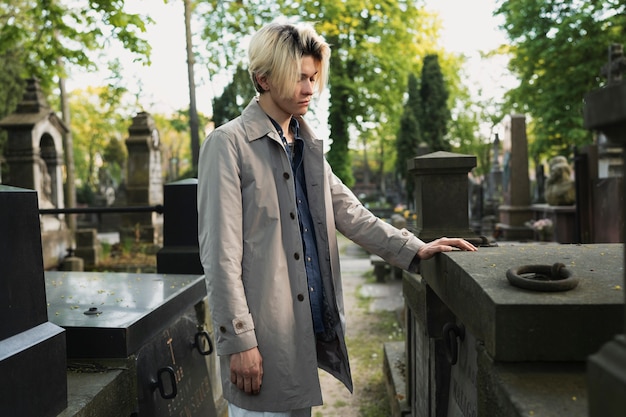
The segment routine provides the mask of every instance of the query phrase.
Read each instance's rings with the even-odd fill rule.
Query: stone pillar
[[[408,172],[414,177],[415,185],[415,200],[417,217],[415,234],[425,241],[430,241],[443,236],[466,237],[475,237],[475,233],[471,229],[469,224],[468,187],[468,174],[476,165],[476,157],[472,155],[465,155],[440,151],[413,158],[408,161]]]
[[[510,148],[507,155],[505,150],[505,158],[507,162],[504,168],[504,177],[503,186],[504,202],[499,208],[499,214],[500,222],[497,226],[501,233],[500,238],[504,240],[527,240],[532,238],[533,234],[532,230],[525,226],[525,222],[531,220],[533,216],[531,204],[530,181],[528,171],[528,145],[526,133],[525,115],[511,115],[510,121],[505,130],[505,143],[510,143]]]
[[[589,357],[587,367],[588,377],[589,417],[620,417],[626,415],[626,355],[626,338],[624,334],[619,334],[611,341],[607,343],[595,354]],[[585,128],[603,133],[610,143],[626,146],[626,84],[622,80],[622,74],[626,68],[626,57],[624,57],[621,45],[612,45],[609,50],[609,61],[603,69],[604,74],[608,79],[607,86],[590,92],[584,97],[584,122]],[[626,236],[626,224],[622,223],[623,236]],[[622,211],[626,218],[626,206],[622,205]],[[625,187],[623,191],[626,196],[626,181],[622,181]],[[626,287],[626,272],[623,285]],[[626,311],[624,311],[624,320],[626,324]],[[623,256],[626,260],[626,251]]]
[[[204,274],[199,255],[197,199],[197,179],[193,178],[170,183],[164,186],[163,240],[163,246],[157,253],[157,273],[190,274]]]
[[[4,151],[8,174],[4,181],[5,184],[37,191],[38,203],[40,209],[64,208],[64,198],[62,169],[63,163],[63,146],[62,135],[69,131],[62,121],[50,108],[42,93],[37,79],[32,78],[27,81],[25,93],[15,112],[0,120],[0,126],[8,132],[8,140]],[[71,234],[65,222],[64,214],[46,215],[41,217],[41,226],[43,249],[44,268],[49,269],[57,266],[62,260],[71,244]]]
[[[76,257],[81,258],[83,261],[84,268],[88,270],[93,270],[94,267],[97,266],[102,256],[102,247],[98,239],[97,233],[97,229],[89,228],[84,228],[76,230],[76,248],[74,253]]]
[[[1,267],[0,280],[0,347],[0,414],[8,416],[31,416],[54,417],[67,407],[66,347],[64,330],[48,321],[39,218],[36,193],[30,190],[0,185],[0,263]]]
[[[126,144],[128,151],[126,195],[128,206],[151,206],[163,203],[163,182],[161,166],[160,138],[152,116],[146,112],[140,112],[133,118]],[[153,243],[157,243],[161,240],[162,226],[162,217],[154,212],[144,212],[140,213],[130,213],[122,216],[121,237],[129,237],[138,241]]]

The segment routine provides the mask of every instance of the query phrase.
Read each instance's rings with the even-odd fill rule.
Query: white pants
[[[267,412],[251,411],[240,408],[228,402],[228,417],[311,417],[311,408],[307,408],[289,411],[290,412]]]

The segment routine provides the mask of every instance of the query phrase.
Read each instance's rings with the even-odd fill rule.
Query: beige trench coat
[[[336,329],[339,339],[335,344],[316,348],[295,198],[294,181],[286,152],[273,125],[256,101],[252,100],[240,117],[214,130],[202,145],[199,162],[198,188],[199,240],[201,259],[205,271],[225,399],[244,409],[278,412],[320,405],[322,400],[317,367],[327,370],[353,390],[344,338],[345,325],[336,231],[397,266],[407,270],[422,242],[406,230],[400,230],[373,216],[332,172],[323,155],[323,142],[316,137],[304,120],[300,119],[301,135],[305,139],[304,163],[308,196],[314,222],[323,279],[329,301],[340,321]],[[263,358],[264,373],[261,393],[256,396],[246,395],[230,382],[229,354],[246,350],[257,345]]]

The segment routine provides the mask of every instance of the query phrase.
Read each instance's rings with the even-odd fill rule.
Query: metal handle
[[[158,388],[160,394],[163,399],[172,399],[176,397],[177,393],[177,386],[175,377],[175,373],[172,367],[166,366],[167,367],[160,368],[157,372],[157,377],[156,381],[153,380],[151,384],[152,391]],[[169,376],[172,392],[168,394],[165,393],[165,388],[162,377],[165,373]]]
[[[557,262],[552,265],[526,265],[515,268],[511,268],[506,271],[506,276],[511,285],[521,288],[536,291],[544,291],[548,292],[567,291],[573,289],[578,285],[579,279],[562,263]]]
[[[196,333],[194,339],[193,347],[195,347],[201,355],[205,356],[210,355],[213,351],[213,345],[209,333],[205,330]],[[204,351],[203,346],[202,339],[205,339],[208,344],[208,349]]]
[[[443,328],[443,337],[446,354],[448,360],[451,365],[455,365],[458,360],[458,347],[457,338],[463,341],[465,337],[465,328],[463,324],[458,325],[454,323],[450,322],[445,324]]]

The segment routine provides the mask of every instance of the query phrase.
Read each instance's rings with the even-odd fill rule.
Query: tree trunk
[[[191,0],[184,0],[184,14],[185,20],[186,42],[187,60],[189,87],[190,104],[189,111],[189,122],[191,134],[192,168],[195,176],[197,173],[200,143],[199,134],[199,123],[197,111],[195,89],[194,63],[195,61],[193,53],[191,22],[191,15],[192,9]]]
[[[65,207],[69,208],[76,207],[75,171],[73,148],[73,139],[70,124],[70,108],[65,85],[65,79],[60,76],[59,81],[60,98],[62,117],[63,122],[68,128],[68,132],[63,135],[64,158],[66,167]],[[73,242],[77,227],[75,214],[68,214],[67,220],[71,235],[72,242]],[[58,59],[59,66],[62,67],[63,63],[61,59]]]

